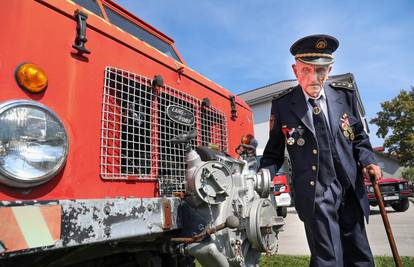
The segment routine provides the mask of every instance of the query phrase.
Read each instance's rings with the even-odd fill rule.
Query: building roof
[[[280,94],[284,92],[285,90],[295,86],[298,84],[297,80],[283,80],[278,82],[263,86],[237,95],[241,98],[246,101],[247,104],[251,105],[267,101]]]
[[[253,105],[268,101],[277,96],[283,93],[288,89],[297,85],[298,83],[296,79],[290,80],[284,80],[280,81],[267,85],[239,94],[238,96],[244,100],[245,100],[248,105]],[[335,81],[344,81],[348,82],[353,83],[357,96],[359,104],[361,115],[363,118],[365,115],[365,110],[362,104],[356,82],[352,73],[344,73],[346,74],[334,75],[329,77],[328,82]]]

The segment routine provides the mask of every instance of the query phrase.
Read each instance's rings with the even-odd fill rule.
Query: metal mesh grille
[[[200,100],[167,86],[162,87],[153,92],[150,79],[119,69],[107,67],[105,72],[102,117],[101,154],[101,175],[102,179],[119,180],[159,180],[159,190],[161,195],[170,195],[174,192],[184,192],[185,188],[184,182],[186,166],[184,145],[171,145],[170,140],[180,134],[188,132],[195,127],[199,133],[197,139],[192,141],[192,146],[204,146],[213,144],[223,151],[227,152],[227,137],[226,118],[223,113],[213,107],[202,107]],[[172,105],[178,106],[190,111],[195,115],[195,124],[190,126],[173,121],[167,116],[167,107]]]

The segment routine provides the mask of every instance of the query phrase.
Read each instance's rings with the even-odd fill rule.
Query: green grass
[[[309,266],[309,262],[310,258],[307,256],[298,256],[278,255],[273,256],[262,256],[260,262],[260,266],[267,267],[288,267],[292,266],[293,267],[305,267]],[[394,266],[394,261],[393,257],[385,256],[375,256],[375,267],[389,267]],[[414,267],[414,257],[408,257],[405,256],[401,257],[402,265],[405,267]]]
[[[262,256],[260,260],[260,266],[263,267],[309,267],[309,260],[310,260],[309,256],[301,256],[279,255],[273,256]],[[394,263],[393,257],[385,256],[375,256],[375,267],[390,267],[395,266]],[[402,266],[407,267],[414,267],[414,257],[401,256]],[[199,267],[201,266],[197,261],[195,266]]]

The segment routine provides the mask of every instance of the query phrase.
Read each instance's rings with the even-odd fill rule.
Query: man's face
[[[303,90],[310,96],[315,98],[319,96],[319,94],[323,87],[323,83],[328,79],[328,75],[332,68],[332,64],[326,65],[317,65],[307,64],[300,61],[296,61],[296,63],[292,65],[293,70],[298,81]]]

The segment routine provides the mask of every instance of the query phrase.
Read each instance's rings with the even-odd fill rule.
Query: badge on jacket
[[[297,130],[297,131],[299,135],[299,137],[296,142],[298,144],[296,145],[303,146],[305,143],[305,138],[304,140],[303,135],[305,131],[305,129],[300,125],[298,125]]]
[[[345,137],[351,141],[353,141],[355,137],[355,134],[353,129],[350,125],[348,115],[347,113],[344,113],[341,118],[341,128]]]
[[[294,131],[295,133],[295,128],[288,128],[287,125],[282,125],[282,129],[281,130],[285,137],[286,141],[286,142],[288,145],[292,145],[295,144],[295,140],[293,136]]]

